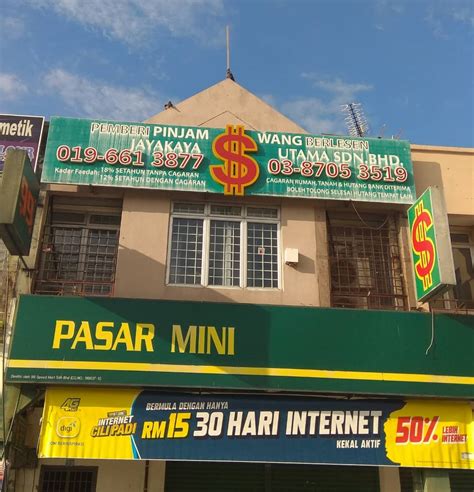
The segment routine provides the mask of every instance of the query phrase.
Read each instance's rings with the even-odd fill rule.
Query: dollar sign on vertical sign
[[[257,144],[252,137],[246,134],[243,126],[239,125],[235,126],[227,124],[225,132],[217,136],[214,140],[212,145],[214,155],[223,161],[224,165],[210,165],[210,172],[213,179],[224,186],[224,195],[244,195],[245,188],[255,183],[259,176],[259,168],[258,163],[246,152],[255,152],[257,149]]]
[[[418,260],[415,264],[415,271],[418,278],[422,281],[424,290],[429,289],[432,285],[433,281],[432,276],[435,260],[435,248],[432,240],[426,235],[434,223],[430,212],[423,207],[423,202],[421,202],[415,209],[415,219],[412,228],[412,246],[415,253],[418,257]]]

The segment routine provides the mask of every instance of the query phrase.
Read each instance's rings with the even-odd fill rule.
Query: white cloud
[[[450,39],[454,27],[452,23],[456,23],[465,24],[469,27],[474,28],[474,3],[470,0],[453,0],[450,2],[439,0],[435,1],[433,0],[427,8],[424,20],[432,30],[434,36],[445,40]]]
[[[360,83],[348,83],[337,77],[332,79],[326,78],[322,78],[318,75],[313,73],[303,73],[302,76],[307,79],[311,80],[313,86],[324,90],[333,94],[332,102],[334,103],[343,104],[353,102],[354,99],[359,92],[369,91],[373,89],[372,85]]]
[[[72,0],[30,0],[34,6],[51,9],[64,16],[85,26],[93,28],[103,32],[107,36],[123,41],[131,45],[142,44],[145,40],[149,43],[158,43],[158,35],[164,30],[169,34],[178,37],[191,37],[195,39],[205,40],[209,35],[210,26],[217,27],[216,20],[223,14],[223,0]]]
[[[404,13],[405,9],[405,2],[390,0],[375,0],[375,8],[378,14],[387,14],[391,15],[393,13],[400,14]]]
[[[0,95],[3,99],[8,100],[12,100],[17,98],[23,94],[27,91],[27,87],[21,80],[17,75],[10,73],[0,73]]]
[[[145,89],[133,89],[108,84],[103,82],[87,79],[62,69],[53,69],[44,76],[44,84],[47,92],[57,94],[68,107],[74,110],[77,115],[93,118],[100,118],[116,120],[141,121],[159,112],[162,107],[162,100],[155,92]]]
[[[395,15],[403,15],[405,11],[405,2],[390,0],[373,0],[373,11],[375,22],[374,27],[379,31],[384,31],[386,23],[391,21]]]
[[[331,103],[330,105],[317,98],[309,97],[311,98],[299,98],[281,105],[281,111],[311,133],[321,134],[322,133],[341,134],[346,133],[343,122],[343,119],[339,111]]]
[[[426,16],[425,14],[424,20],[428,25],[431,29],[434,36],[440,39],[450,39],[446,32],[443,23],[433,7],[430,7],[427,11]]]
[[[302,76],[312,82],[313,87],[318,88],[329,95],[325,98],[319,97],[299,98],[283,103],[280,107],[282,112],[309,131],[315,133],[347,134],[347,129],[344,122],[344,116],[341,111],[341,105],[356,101],[357,97],[359,93],[372,90],[374,86],[363,83],[352,83],[346,82],[337,77],[331,79],[321,77],[313,73],[303,73]]]
[[[5,16],[0,18],[0,30],[2,33],[2,37],[15,40],[23,37],[26,31],[25,26],[24,20],[18,17],[9,16]]]
[[[450,14],[453,20],[468,24],[469,26],[474,27],[474,7],[472,3],[470,5],[462,7],[462,6],[457,7],[453,7]]]

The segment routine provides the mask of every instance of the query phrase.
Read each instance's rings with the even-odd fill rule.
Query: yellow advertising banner
[[[214,394],[210,395],[167,393],[134,389],[111,389],[68,387],[47,389],[38,456],[45,458],[132,459],[306,463],[474,469],[474,429],[472,408],[468,402],[433,400],[332,400],[304,397]]]

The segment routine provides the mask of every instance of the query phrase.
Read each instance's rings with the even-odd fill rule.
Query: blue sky
[[[198,0],[3,0],[0,21],[0,113],[51,115],[138,121],[160,112],[167,100],[178,102],[222,80],[226,69],[225,25],[231,25],[231,66],[237,82],[313,133],[347,133],[339,108],[341,104],[356,101],[362,103],[371,129],[370,136],[397,137],[419,144],[458,146],[474,146],[474,2],[470,0]]]

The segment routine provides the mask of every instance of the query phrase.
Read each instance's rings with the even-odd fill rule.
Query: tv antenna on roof
[[[392,139],[399,140],[400,140],[403,133],[404,132],[403,128],[401,128],[396,135],[392,135]]]
[[[361,103],[350,103],[341,106],[341,111],[346,115],[345,122],[349,131],[350,136],[357,137],[363,137],[367,135],[369,131],[369,127],[363,111]]]
[[[235,80],[230,68],[230,30],[228,24],[226,27],[226,41],[227,61],[226,78],[234,81]]]
[[[385,124],[387,123],[384,123],[379,131],[378,138],[380,139],[384,137],[385,130],[387,125]]]

